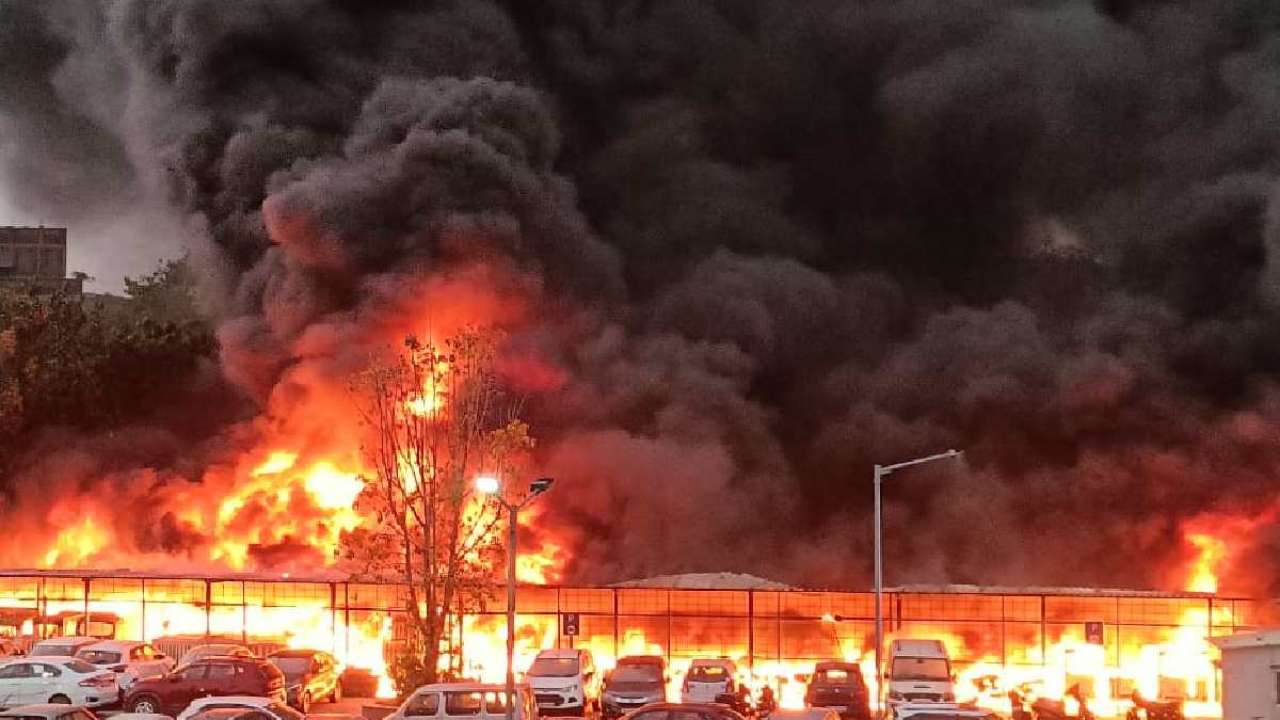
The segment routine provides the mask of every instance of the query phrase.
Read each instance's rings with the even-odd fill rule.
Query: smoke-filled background
[[[1280,6],[1270,0],[840,0],[247,1],[2,0],[0,21],[0,177],[15,213],[73,226],[74,262],[107,281],[190,247],[219,336],[223,401],[174,410],[207,419],[179,434],[159,420],[129,436],[80,438],[74,452],[39,454],[7,490],[13,508],[69,477],[83,490],[93,477],[140,467],[193,479],[247,417],[268,425],[279,402],[310,392],[298,375],[350,370],[354,339],[436,283],[482,284],[520,308],[495,313],[511,330],[510,362],[522,368],[542,469],[562,480],[543,515],[571,538],[567,580],[592,582],[683,571],[736,570],[809,585],[865,586],[869,580],[871,466],[953,447],[966,449],[966,462],[895,474],[886,485],[888,581],[1177,587],[1187,526],[1269,513],[1280,498],[1280,262],[1274,202],[1280,145]],[[1226,590],[1280,591],[1280,534],[1269,518],[1242,534]],[[192,541],[170,518],[136,531],[139,548],[179,552]],[[449,294],[428,295],[446,316]]]

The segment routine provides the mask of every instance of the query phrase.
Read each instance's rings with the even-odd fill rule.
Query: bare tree
[[[493,368],[500,337],[495,332],[467,330],[437,346],[409,337],[398,357],[376,359],[354,382],[357,404],[368,433],[364,454],[371,473],[356,505],[368,519],[365,525],[343,537],[343,555],[355,574],[366,579],[397,582],[407,586],[413,671],[400,670],[398,684],[437,681],[457,614],[479,603],[491,587],[502,557],[499,508],[494,501],[474,491],[473,479],[481,473],[514,477],[532,442],[527,425],[518,418],[519,405],[504,393]]]

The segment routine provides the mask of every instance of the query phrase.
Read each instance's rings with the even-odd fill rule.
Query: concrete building
[[[1223,704],[1223,719],[1228,720],[1280,720],[1280,628],[1235,634],[1230,636],[1211,638],[1211,642],[1220,649]]]
[[[67,228],[0,226],[0,287],[35,287],[38,291],[51,292],[61,291],[73,295],[79,295],[82,291],[83,281],[79,278],[67,278]]]

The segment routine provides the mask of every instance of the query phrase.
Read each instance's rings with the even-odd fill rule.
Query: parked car
[[[624,720],[743,720],[743,716],[724,705],[712,703],[656,703],[636,710],[624,716]]]
[[[692,661],[683,681],[681,699],[682,703],[716,703],[719,697],[736,694],[736,666],[732,661],[725,658],[700,658]]]
[[[859,666],[854,663],[834,661],[827,661],[816,664],[805,694],[805,704],[809,707],[834,709],[846,720],[870,720],[871,716],[869,690]]]
[[[223,696],[199,698],[195,700],[177,716],[177,720],[191,720],[205,711],[228,709],[251,709],[260,711],[268,716],[257,720],[305,720],[303,715],[287,705],[271,698],[251,696]]]
[[[11,707],[41,703],[95,707],[118,701],[118,691],[114,674],[73,657],[43,657],[12,660],[0,666],[0,706]]]
[[[26,655],[26,653],[22,646],[10,638],[0,638],[0,658],[7,658]]]
[[[268,660],[284,674],[286,684],[288,704],[306,714],[309,710],[312,702],[324,700],[333,703],[341,701],[342,693],[337,660],[330,654],[316,650],[293,649],[279,651],[269,656]]]
[[[901,703],[891,707],[891,717],[897,720],[905,720],[909,718],[913,720],[1000,720],[999,716],[989,711],[975,707],[944,703]]]
[[[541,715],[557,715],[586,716],[599,707],[601,680],[597,673],[591,651],[583,649],[548,649],[539,652],[526,675],[526,679],[531,687]]]
[[[601,697],[602,711],[606,718],[614,718],[641,706],[666,700],[666,684],[665,661],[661,656],[627,656],[618,660],[615,668],[606,675]]]
[[[41,640],[33,644],[27,655],[31,657],[74,657],[78,651],[90,645],[98,643],[101,639],[85,636],[62,636]]]
[[[275,666],[263,659],[221,656],[198,661],[160,677],[143,679],[134,683],[123,702],[125,708],[134,712],[174,714],[184,709],[195,699],[208,696],[257,696],[270,698],[282,703],[286,701],[284,676]]]
[[[162,653],[158,653],[149,644],[133,641],[106,640],[89,645],[77,651],[75,656],[97,666],[104,667],[116,673],[117,682],[122,692],[126,692],[139,679],[161,676],[174,669],[174,661]]]
[[[248,648],[240,644],[215,643],[195,646],[182,655],[177,663],[177,667],[183,667],[204,659],[218,656],[251,658],[255,657],[254,653]]]
[[[420,687],[401,704],[386,720],[418,720],[422,718],[435,718],[439,720],[506,720],[505,685],[468,682],[434,684]],[[517,701],[513,711],[513,720],[537,720],[539,714],[532,690],[526,685],[518,685],[516,689]]]
[[[73,705],[61,704],[32,704],[13,708],[9,710],[0,711],[0,718],[5,718],[23,720],[98,720],[97,716],[89,709]]]

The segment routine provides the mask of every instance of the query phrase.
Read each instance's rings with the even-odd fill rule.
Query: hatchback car
[[[869,691],[859,666],[854,663],[834,661],[817,663],[805,693],[805,703],[807,707],[829,708],[838,712],[842,718],[858,720],[868,720],[871,716]]]
[[[336,659],[330,654],[318,650],[290,649],[271,654],[267,659],[283,673],[286,682],[288,703],[305,714],[309,711],[312,702],[326,701],[335,703],[341,700],[340,673]]]
[[[736,688],[735,675],[737,666],[730,660],[721,658],[709,659],[693,659],[682,685],[681,701],[685,703],[714,703],[722,696],[735,694]]]
[[[194,663],[157,678],[152,678],[136,681],[124,699],[124,707],[134,712],[174,714],[184,709],[195,699],[210,696],[255,696],[269,698],[281,703],[287,701],[283,674],[273,665],[265,660],[252,658],[214,657]]]
[[[133,641],[107,640],[88,645],[78,651],[75,657],[117,673],[117,682],[122,692],[126,692],[139,679],[160,676],[172,670],[174,666],[174,661],[162,653],[156,652],[149,644]]]
[[[614,669],[606,675],[602,695],[602,711],[606,718],[617,717],[633,709],[649,704],[666,700],[665,685],[666,681],[665,662],[661,656],[627,656],[619,659]]]

